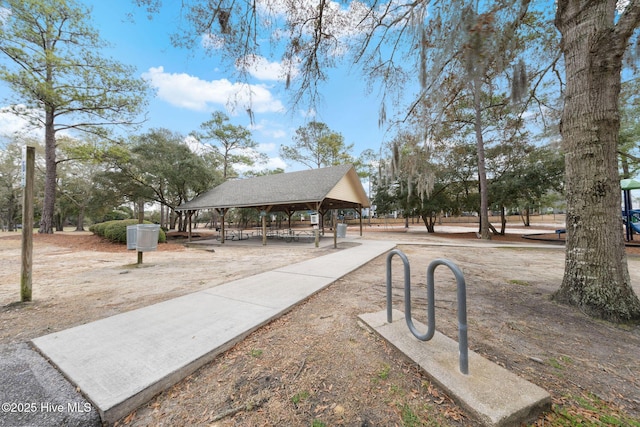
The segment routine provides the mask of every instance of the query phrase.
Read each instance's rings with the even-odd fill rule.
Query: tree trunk
[[[434,214],[422,214],[421,216],[425,225],[427,229],[428,233],[435,233],[435,229],[434,227],[436,219],[436,215]]]
[[[14,231],[15,227],[15,218],[18,206],[14,191],[11,191],[7,206],[6,225],[8,231]],[[30,226],[33,227],[33,224]],[[4,220],[3,223],[4,226]]]
[[[178,211],[177,213],[176,211],[177,219],[177,230],[180,232],[186,232],[186,222],[183,213],[183,211]]]
[[[520,216],[524,227],[529,227],[530,225],[530,207],[528,206],[524,208],[524,213],[521,209],[520,214]]]
[[[482,239],[487,240],[491,239],[489,228],[488,209],[488,188],[486,175],[485,158],[485,151],[482,130],[482,115],[480,95],[481,85],[480,76],[476,75],[473,80],[474,109],[475,111],[475,131],[477,151],[479,188],[480,188],[480,234]]]
[[[178,216],[176,211],[172,210],[171,210],[169,222],[169,229],[173,230],[177,230],[176,224],[177,222]]]
[[[44,199],[41,219],[39,233],[52,234],[54,231],[54,218],[56,187],[57,166],[56,157],[56,142],[54,124],[54,115],[50,108],[47,108],[45,120],[45,163],[46,169],[45,176]]]
[[[566,0],[558,3],[556,24],[563,37],[567,84],[561,126],[562,143],[566,158],[565,172],[567,204],[566,225],[566,249],[565,270],[562,285],[554,295],[555,300],[578,307],[588,315],[616,322],[640,319],[640,302],[631,287],[624,244],[622,221],[620,213],[621,194],[616,153],[619,129],[618,99],[620,90],[622,58],[628,39],[614,30],[614,2],[603,0],[587,2]]]
[[[54,219],[55,231],[59,231],[60,232],[64,231],[64,226],[65,214],[64,216],[62,212],[59,211],[54,214]]]
[[[84,228],[84,207],[79,207],[77,219],[77,222],[75,231],[85,231]]]

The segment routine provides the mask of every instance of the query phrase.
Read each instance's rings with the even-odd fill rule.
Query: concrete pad
[[[387,323],[386,310],[374,313],[364,314],[358,317],[400,351],[420,365],[433,381],[443,389],[475,418],[486,426],[519,426],[523,423],[536,419],[540,413],[551,410],[551,395],[544,390],[470,350],[469,355],[469,376],[459,372],[458,343],[436,331],[433,339],[427,342],[420,341],[413,336],[409,330],[402,312],[393,310],[393,323]],[[414,320],[414,324],[419,331],[427,331],[426,326]]]
[[[104,423],[112,424],[211,360],[257,329],[346,274],[394,247],[391,242],[364,242],[360,245],[279,269],[231,282],[209,289],[34,339],[33,343],[96,407]]]

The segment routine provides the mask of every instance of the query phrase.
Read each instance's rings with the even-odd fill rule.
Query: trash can
[[[345,238],[346,236],[347,224],[344,224],[340,223],[342,224],[337,224],[337,237],[340,238]]]
[[[140,252],[153,251],[157,250],[158,239],[159,235],[160,226],[157,224],[137,224],[137,228],[136,249]]]
[[[131,225],[127,226],[126,235],[127,250],[134,250],[136,249],[137,231],[137,225]]]

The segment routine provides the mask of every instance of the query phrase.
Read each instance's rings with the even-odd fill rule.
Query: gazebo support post
[[[324,236],[324,220],[325,214],[329,211],[321,211],[319,207],[318,209],[319,217],[319,228],[322,236]]]
[[[362,205],[358,205],[358,210],[359,219],[360,237],[364,236],[363,235],[363,218],[362,211],[363,213]]]
[[[265,211],[264,214],[261,214],[262,237],[262,242],[263,246],[266,246],[267,242],[266,223],[266,217],[267,213]]]
[[[318,248],[319,246],[319,238],[320,228],[320,224],[322,220],[322,216],[320,213],[320,202],[316,203],[316,212],[318,213],[319,217],[319,224],[318,222],[317,227],[315,230],[315,247]]]
[[[334,208],[331,218],[333,222],[333,249],[338,249],[338,210]]]
[[[219,210],[221,211],[221,237],[220,239],[222,245],[223,244],[225,243],[225,220],[226,210],[227,209],[223,208]]]

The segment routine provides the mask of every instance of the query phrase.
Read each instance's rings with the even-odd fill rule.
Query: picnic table
[[[241,229],[233,230],[229,230],[225,229],[225,240],[245,240],[250,238],[253,233],[254,232],[245,232],[247,231]],[[219,235],[215,238],[220,241],[220,235]]]
[[[279,234],[278,238],[285,240],[287,242],[296,241],[300,241],[301,237],[303,239],[311,240],[315,238],[315,230],[300,230],[288,229],[283,231]]]
[[[310,241],[315,239],[315,230],[310,230],[302,229],[304,230],[288,229],[266,229],[266,237],[269,239],[273,239],[284,240],[285,242],[300,241],[301,239],[305,240]],[[262,228],[255,228],[255,232],[258,237],[262,237]]]

